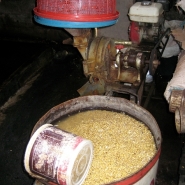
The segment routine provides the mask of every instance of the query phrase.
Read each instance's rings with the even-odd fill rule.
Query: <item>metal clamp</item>
[[[169,109],[170,111],[175,113],[175,121],[176,129],[179,134],[185,133],[185,90],[176,90],[172,91],[170,98],[169,107]]]

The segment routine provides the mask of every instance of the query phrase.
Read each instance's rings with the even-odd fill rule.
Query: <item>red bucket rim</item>
[[[55,13],[39,10],[39,12],[37,7],[36,6],[33,10],[35,15],[39,16],[40,17],[56,20],[65,21],[83,22],[99,22],[113,20],[118,19],[119,15],[119,13],[117,10],[115,14],[106,14],[90,15],[70,15],[59,13]]]

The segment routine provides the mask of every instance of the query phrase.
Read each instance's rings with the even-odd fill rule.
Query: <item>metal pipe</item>
[[[87,54],[86,56],[87,49],[89,42],[90,38],[92,37],[91,30],[92,29],[64,29],[68,32],[73,36],[73,46],[76,47],[82,56],[85,61],[87,58]]]

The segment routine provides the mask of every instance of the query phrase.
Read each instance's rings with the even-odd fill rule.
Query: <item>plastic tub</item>
[[[116,10],[116,0],[38,0],[37,3],[37,7],[33,9],[36,15],[38,14],[43,16],[42,17],[51,19],[67,21],[77,21],[88,22],[105,21],[117,19],[119,14]]]
[[[71,185],[81,185],[85,179],[87,175],[92,161],[93,151],[93,147],[92,142],[83,138],[67,132],[61,130],[55,127],[51,124],[44,124],[35,131],[30,140],[27,146],[25,154],[24,163],[26,171],[33,177],[40,179],[48,184]]]
[[[50,26],[68,28],[87,28],[102,27],[111,25],[116,23],[117,20],[119,16],[119,12],[116,11],[116,0],[37,0],[37,6],[33,9],[35,16],[35,21],[41,24]],[[50,22],[50,20],[56,21],[58,22],[52,23]],[[46,20],[41,20],[44,19]]]

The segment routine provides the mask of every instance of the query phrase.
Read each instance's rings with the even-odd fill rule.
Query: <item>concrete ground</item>
[[[76,49],[66,46],[66,48],[55,43],[39,43],[35,45],[30,43],[8,43],[8,48],[3,47],[0,58],[1,70],[0,107],[0,185],[29,185],[33,184],[34,179],[29,176],[24,167],[23,160],[26,147],[30,137],[31,132],[36,122],[51,108],[65,101],[79,96],[77,89],[81,87],[87,80],[83,74],[82,61]],[[163,139],[162,146],[162,152],[160,158],[156,185],[178,185],[178,169],[184,137],[183,135],[178,135],[175,128],[174,118],[174,114],[168,111],[168,105],[163,97],[163,93],[168,80],[166,77],[157,74],[155,91],[147,107],[156,120],[161,130]],[[11,68],[14,73],[9,74]],[[147,96],[143,96],[143,103],[146,97]],[[144,94],[147,95],[147,90]]]

